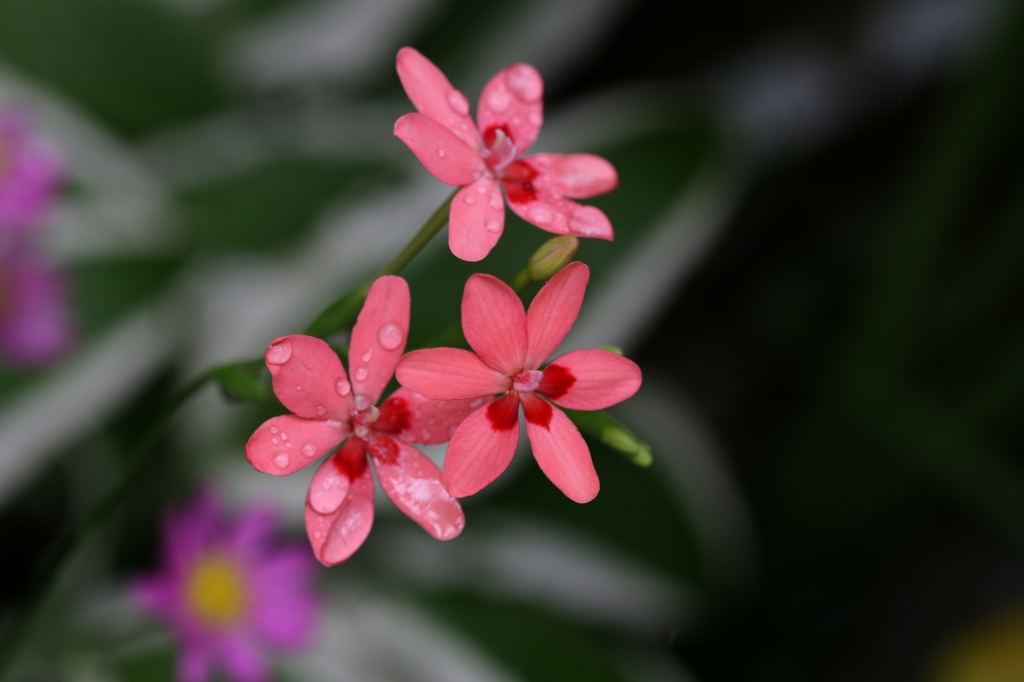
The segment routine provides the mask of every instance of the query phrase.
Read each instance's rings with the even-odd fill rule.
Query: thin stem
[[[304,332],[308,335],[323,338],[351,325],[356,319],[375,277],[342,296],[320,313]],[[447,223],[451,203],[459,189],[456,189],[441,205],[426,222],[399,254],[378,273],[377,277],[398,273],[414,258]]]
[[[149,459],[145,456],[155,444],[176,410],[213,378],[216,368],[203,374],[179,389],[165,405],[158,416],[138,439],[128,459],[128,468],[118,485],[108,493],[70,532],[66,533],[51,554],[51,558],[44,566],[21,609],[20,618],[15,618],[12,628],[0,646],[0,680],[5,677],[40,610],[55,587],[71,557],[99,530],[121,505],[128,492],[137,485]]]

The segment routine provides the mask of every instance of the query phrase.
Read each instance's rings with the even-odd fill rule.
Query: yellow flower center
[[[247,602],[246,588],[242,573],[234,562],[225,557],[215,555],[203,559],[195,566],[187,582],[187,600],[193,612],[209,625],[218,626],[228,625],[239,619],[245,613]]]

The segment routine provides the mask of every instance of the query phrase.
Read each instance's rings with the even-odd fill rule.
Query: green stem
[[[119,508],[131,490],[137,486],[149,460],[146,455],[156,443],[176,410],[211,380],[217,370],[213,369],[201,375],[177,391],[165,405],[158,416],[138,439],[129,457],[127,470],[118,485],[103,497],[90,513],[65,535],[51,553],[51,559],[44,565],[27,598],[13,622],[12,628],[0,646],[0,680],[5,677],[19,650],[49,595],[59,582],[61,576],[70,559],[106,522]]]
[[[447,223],[451,203],[458,190],[457,188],[433,214],[398,255],[373,278],[347,293],[326,308],[307,328],[304,333],[308,335],[323,338],[353,324],[360,311],[374,279],[386,275],[396,274],[406,267],[413,259]]]

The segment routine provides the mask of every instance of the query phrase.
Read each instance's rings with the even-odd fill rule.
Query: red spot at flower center
[[[379,432],[397,434],[409,428],[411,416],[408,403],[403,397],[392,396],[381,405],[379,418],[372,425],[373,429]]]
[[[397,463],[399,452],[399,448],[393,439],[387,436],[374,434],[370,436],[367,442],[367,447],[371,456],[377,464],[383,464],[388,465]]]
[[[357,436],[351,436],[331,460],[339,473],[345,476],[352,482],[363,475],[367,465],[366,454],[366,442]]]
[[[537,191],[532,182],[540,173],[523,159],[512,163],[503,171],[500,178],[505,188],[509,201],[516,204],[527,204],[537,200]]]
[[[551,364],[544,370],[543,377],[537,390],[540,393],[551,399],[557,399],[565,395],[576,381],[576,377],[565,367],[555,364]]]
[[[524,414],[528,423],[547,429],[549,427],[552,416],[553,410],[552,406],[542,398],[531,395],[528,399],[524,398],[523,402]]]
[[[486,416],[495,431],[508,431],[518,427],[518,414],[519,400],[518,395],[513,392],[509,392],[504,397],[488,404],[486,412]]]

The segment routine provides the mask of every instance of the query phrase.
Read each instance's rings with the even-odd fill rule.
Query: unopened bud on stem
[[[530,258],[526,268],[517,275],[511,286],[515,291],[519,292],[531,283],[547,281],[570,263],[579,246],[579,241],[577,237],[570,235],[562,235],[549,240],[540,246]]]

